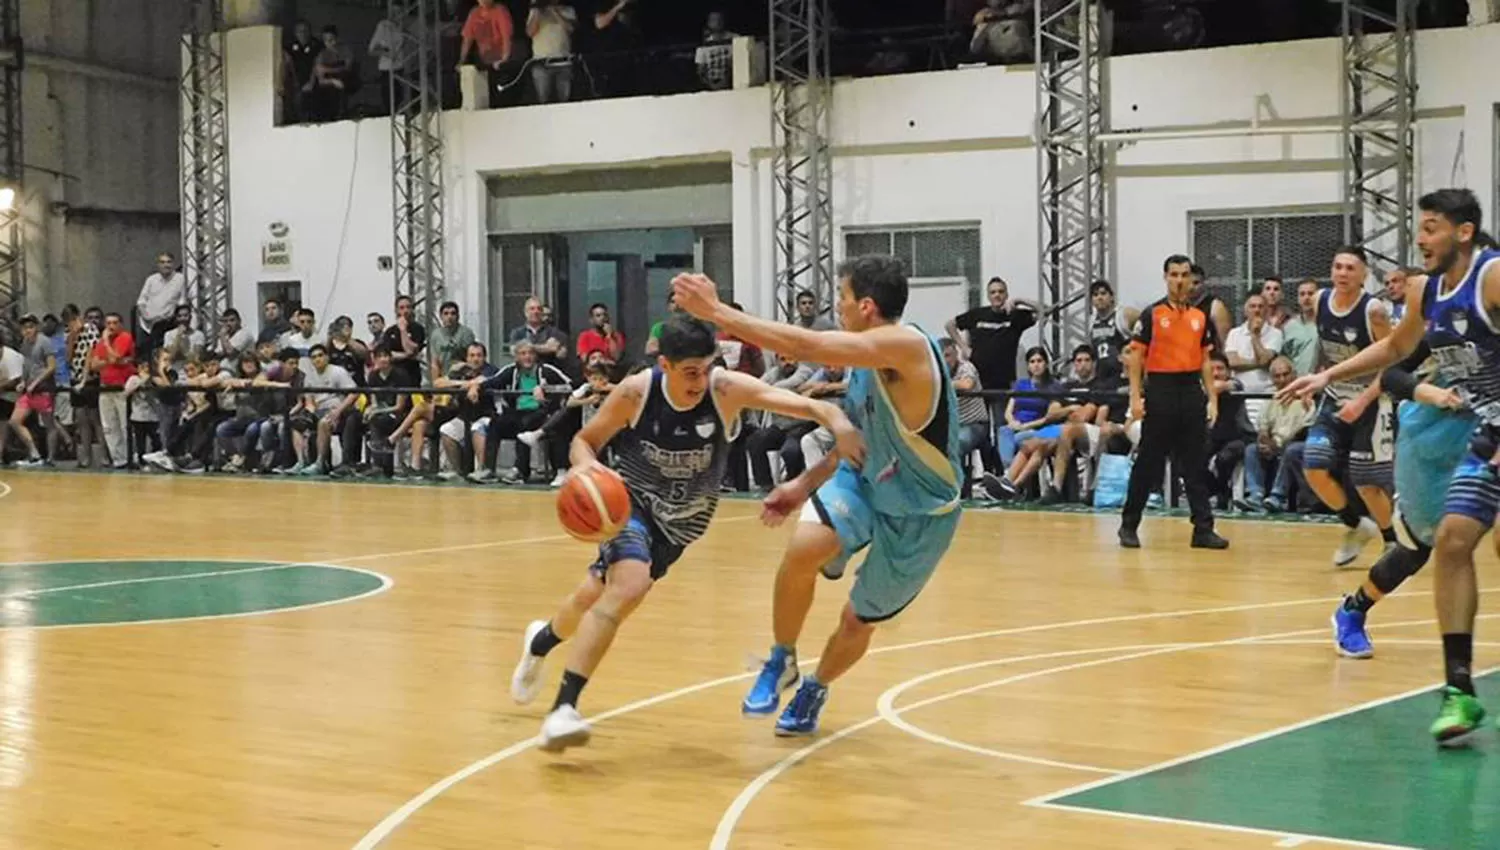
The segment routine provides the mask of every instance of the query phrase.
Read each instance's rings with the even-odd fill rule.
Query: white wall
[[[1036,159],[1030,140],[1036,111],[1032,77],[1027,69],[983,68],[839,82],[833,99],[834,215],[839,226],[979,221],[986,273],[1004,275],[1018,295],[1037,293]],[[768,91],[759,89],[448,114],[450,291],[463,304],[476,304],[483,273],[484,179],[491,175],[588,167],[728,160],[736,258],[736,298],[754,310],[769,310],[773,250]],[[390,253],[389,123],[379,120],[305,128],[271,128],[268,78],[274,31],[262,28],[232,32],[230,58],[236,301],[243,306],[255,291],[260,241],[272,220],[290,223],[307,301],[352,314],[390,302],[391,276],[375,272],[375,257]],[[1115,271],[1124,301],[1143,302],[1159,293],[1159,259],[1188,246],[1187,215],[1196,210],[1337,203],[1340,197],[1336,135],[1247,137],[1137,143],[1120,147],[1115,172]],[[1126,57],[1110,62],[1113,129],[1203,129],[1289,122],[1336,126],[1342,81],[1336,40]],[[1486,57],[1500,52],[1500,25],[1422,33],[1419,39],[1420,95],[1419,187],[1426,189],[1465,179],[1488,206],[1493,196],[1493,104],[1500,100],[1500,79],[1488,73]]]

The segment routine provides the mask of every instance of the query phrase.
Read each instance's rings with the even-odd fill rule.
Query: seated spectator
[[[463,388],[466,392],[452,396],[451,415],[447,420],[438,424],[440,443],[449,468],[439,472],[439,478],[451,480],[461,475],[464,468],[462,447],[471,442],[476,446],[472,471],[478,469],[482,461],[483,454],[478,435],[473,433],[476,423],[496,416],[495,399],[480,388],[483,382],[497,374],[498,370],[488,362],[487,349],[482,343],[474,342],[467,347],[464,361],[453,365],[448,374],[435,382],[438,387]]]
[[[1007,452],[1004,443],[1009,440],[1011,457],[1002,476],[986,474],[983,480],[984,490],[991,499],[1015,499],[1045,461],[1053,454],[1062,429],[1052,417],[1059,416],[1056,402],[1040,397],[1011,396],[1005,411],[1007,425],[1001,430],[1002,440],[1001,458],[1004,463]],[[1046,349],[1034,346],[1025,353],[1029,378],[1017,379],[1012,389],[1021,392],[1036,392],[1056,389],[1056,385],[1051,376]]]
[[[370,359],[370,354],[364,342],[352,337],[353,319],[347,316],[340,316],[329,325],[327,346],[330,364],[344,368],[359,386],[365,386],[365,376]]]
[[[960,457],[966,468],[970,458],[975,450],[989,445],[990,426],[989,407],[985,399],[979,396],[966,396],[960,395],[958,403],[960,431]],[[940,346],[952,377],[954,388],[962,393],[977,393],[983,389],[977,371],[973,364],[962,358],[958,345],[955,340],[945,337],[940,340]]]
[[[297,351],[300,357],[299,368],[304,372],[311,372],[310,350],[316,345],[323,345],[325,341],[324,337],[318,333],[315,313],[311,309],[301,308],[296,311],[293,318],[293,328],[284,333],[278,342],[278,349],[283,350],[290,348]]]
[[[255,470],[261,458],[259,449],[263,429],[270,423],[274,414],[276,397],[273,393],[253,390],[262,374],[259,358],[254,352],[241,353],[237,376],[224,380],[223,385],[228,390],[240,390],[235,395],[234,403],[235,415],[221,422],[215,432],[219,458],[226,458],[221,467],[222,471],[229,473]]]
[[[1006,402],[1003,415],[1004,425],[1000,428],[997,448],[1002,466],[1008,467],[1012,464],[1020,444],[1031,428],[1045,425],[1050,402],[1044,397],[1012,396]],[[1028,377],[1017,379],[1010,387],[1015,391],[1032,393],[1050,390],[1055,386],[1047,360],[1048,356],[1045,348],[1038,346],[1030,348],[1026,353]]]
[[[563,440],[570,437],[569,419],[575,411],[579,413],[582,424],[587,424],[593,417],[602,403],[614,386],[610,379],[610,369],[602,363],[595,363],[585,368],[584,375],[586,381],[569,396],[563,408],[559,409],[539,428],[519,434],[516,438],[529,449],[539,446],[544,438]],[[557,476],[552,483],[553,487],[561,486],[562,476]]]
[[[333,474],[337,477],[356,475],[363,477],[382,474],[397,478],[409,477],[407,465],[396,461],[397,443],[392,436],[412,406],[412,394],[377,392],[365,396],[366,403],[362,411],[351,413],[342,437],[346,460]],[[367,377],[367,387],[372,390],[416,387],[405,370],[396,369],[391,350],[383,344],[377,344],[372,352],[374,364]],[[368,464],[356,465],[348,460],[352,452],[355,458],[361,457],[357,447],[367,440],[369,444],[370,456]]]
[[[223,371],[232,374],[239,374],[241,357],[247,353],[254,355],[256,348],[256,336],[243,326],[239,312],[230,307],[221,314],[218,336],[209,348],[207,356],[220,360]]]
[[[490,480],[499,445],[504,440],[517,438],[521,433],[538,429],[548,418],[556,403],[548,397],[547,393],[571,392],[573,388],[566,375],[557,367],[541,363],[532,344],[521,341],[514,350],[516,360],[479,385],[479,391],[504,391],[502,411],[485,422],[476,423],[476,471],[469,477],[478,482]],[[531,475],[531,453],[520,443],[515,451],[515,471],[500,474],[500,480],[507,484],[526,483]],[[565,475],[568,467],[568,444],[560,439],[548,442],[548,458],[558,479]]]
[[[1315,410],[1309,399],[1271,400],[1262,412],[1255,441],[1246,446],[1244,457],[1245,473],[1244,497],[1235,504],[1241,510],[1281,512],[1285,510],[1292,482],[1290,465],[1286,462],[1289,448],[1305,436],[1313,421]],[[1279,356],[1270,363],[1271,379],[1275,390],[1284,389],[1296,376],[1292,362],[1286,356]],[[1266,472],[1271,471],[1272,486],[1268,494],[1265,488]]]
[[[345,390],[350,392],[344,393],[330,392],[308,393],[305,407],[316,419],[316,456],[300,469],[294,468],[291,474],[310,475],[327,474],[331,469],[331,441],[335,434],[342,435],[359,394],[352,392],[359,388],[347,371],[330,363],[326,345],[314,345],[309,353],[314,368],[305,375],[303,390]]]
[[[777,484],[771,468],[769,455],[774,452],[785,457],[784,450],[790,446],[795,450],[797,457],[801,458],[800,439],[816,427],[815,423],[767,412],[756,430],[747,439],[746,448],[751,468],[754,487],[768,492]],[[801,363],[789,356],[778,355],[776,362],[762,378],[765,382],[781,389],[798,391],[814,377],[815,369],[811,364]],[[789,470],[785,470],[788,480],[795,475]]]
[[[1052,487],[1042,496],[1041,503],[1050,504],[1061,500],[1076,448],[1083,447],[1091,460],[1096,452],[1107,410],[1101,403],[1100,394],[1117,390],[1120,382],[1100,374],[1093,344],[1077,346],[1073,354],[1073,377],[1066,383],[1066,389],[1079,395],[1065,402],[1054,402],[1049,411],[1050,418],[1061,421],[1061,429],[1053,456]],[[1115,407],[1120,408],[1123,421],[1124,398]],[[1080,481],[1080,491],[1086,491],[1088,482]]]
[[[1209,430],[1208,467],[1210,490],[1221,510],[1228,509],[1232,495],[1233,475],[1244,456],[1246,443],[1254,440],[1255,429],[1251,427],[1244,399],[1237,394],[1243,391],[1243,385],[1231,376],[1228,359],[1217,351],[1211,355],[1214,365],[1214,378],[1218,399],[1218,415]]]

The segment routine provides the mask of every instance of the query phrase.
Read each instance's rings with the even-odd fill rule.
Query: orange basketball
[[[629,493],[623,480],[617,472],[604,467],[595,467],[584,471],[570,474],[558,492],[557,507],[559,521],[570,535],[581,541],[599,543],[616,535],[629,518],[631,511]]]

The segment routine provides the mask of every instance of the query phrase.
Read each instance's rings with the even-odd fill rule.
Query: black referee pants
[[[1132,468],[1121,527],[1133,530],[1138,527],[1142,513],[1152,490],[1163,484],[1166,460],[1170,453],[1175,473],[1183,479],[1195,532],[1211,532],[1214,524],[1206,478],[1207,420],[1207,402],[1199,376],[1195,373],[1191,375],[1155,375],[1147,378],[1144,394],[1145,413],[1136,461]]]

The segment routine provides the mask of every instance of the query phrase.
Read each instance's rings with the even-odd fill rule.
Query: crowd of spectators
[[[0,462],[47,467],[67,460],[83,467],[312,476],[466,479],[479,484],[560,483],[570,440],[620,378],[651,363],[660,323],[635,347],[614,324],[606,304],[591,305],[588,327],[573,336],[556,325],[546,304],[528,299],[524,322],[507,334],[508,363],[495,363],[453,302],[440,305],[436,326],[425,328],[408,299],[397,299],[390,320],[378,310],[365,315],[365,334],[356,336],[353,318],[340,315],[322,327],[313,311],[299,306],[287,317],[275,299],[263,303],[255,331],[231,308],[209,329],[198,328],[173,256],[164,253],[143,285],[132,316],[68,304],[57,315],[25,316],[0,353]],[[1017,356],[1039,319],[1037,305],[1010,296],[1007,283],[997,276],[986,285],[987,304],[952,318],[940,346],[957,388],[968,489],[976,499],[1093,504],[1105,456],[1131,456],[1141,433],[1128,408],[1122,361],[1138,311],[1117,305],[1112,285],[1100,280],[1091,286],[1089,338],[1059,363],[1039,345]],[[1292,288],[1271,276],[1246,299],[1238,326],[1213,304],[1223,346],[1213,356],[1221,401],[1203,470],[1174,470],[1174,476],[1206,475],[1220,509],[1275,512],[1323,510],[1302,477],[1302,448],[1313,414],[1309,403],[1270,400],[1273,391],[1315,368],[1319,351],[1313,317],[1320,282],[1306,279]],[[813,424],[757,413],[740,431],[724,489],[761,494],[820,459],[832,445],[831,436]],[[837,396],[846,387],[843,369],[804,362],[722,335],[721,364],[812,397]],[[816,331],[834,328],[827,306],[806,290],[796,297],[794,321]],[[1399,311],[1407,273],[1397,269],[1386,280],[1385,296]],[[1210,300],[1197,268],[1197,298]],[[1001,387],[1012,394],[973,395]]]

